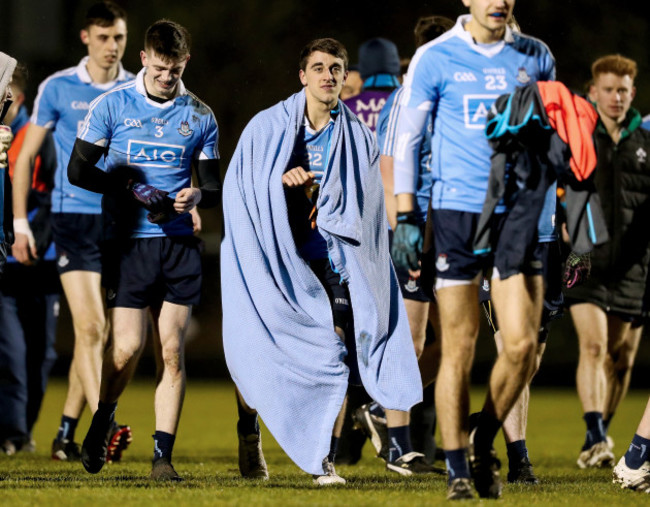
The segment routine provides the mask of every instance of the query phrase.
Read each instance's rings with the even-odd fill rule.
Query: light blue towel
[[[242,134],[225,179],[223,192],[225,235],[221,249],[221,276],[224,350],[231,375],[248,405],[256,409],[271,432],[290,458],[307,473],[323,474],[322,462],[329,452],[332,430],[347,390],[349,368],[342,362],[347,350],[334,331],[331,307],[324,288],[298,252],[289,224],[285,194],[281,179],[289,161],[305,111],[304,90],[254,117]],[[422,399],[422,386],[404,306],[388,252],[387,226],[376,144],[370,131],[343,104],[334,124],[330,162],[324,173],[319,196],[317,225],[327,241],[333,264],[349,284],[361,378],[370,396],[387,409],[408,410]]]

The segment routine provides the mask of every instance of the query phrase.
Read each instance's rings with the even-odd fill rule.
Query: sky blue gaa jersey
[[[133,166],[142,172],[143,182],[168,192],[173,199],[181,189],[191,187],[192,162],[197,159],[218,159],[218,129],[216,121],[210,108],[185,88],[181,80],[178,84],[176,97],[163,103],[156,102],[147,97],[144,81],[144,67],[133,81],[116,88],[97,98],[92,104],[78,136],[82,140],[109,148],[105,157],[105,167],[107,171],[123,165]],[[137,224],[130,236],[135,238],[192,235],[192,221],[187,213],[166,224],[160,225],[151,223],[146,219],[147,211],[141,207]]]
[[[80,188],[71,184],[67,176],[67,168],[78,130],[82,124],[91,102],[103,93],[134,78],[133,74],[124,70],[120,64],[117,80],[102,84],[93,83],[86,66],[89,57],[84,57],[77,66],[60,71],[45,79],[39,86],[30,121],[34,124],[52,130],[56,148],[57,160],[54,182],[54,188],[51,195],[53,213],[68,213],[101,214],[101,195]]]
[[[555,66],[553,57],[546,45],[537,39],[506,29],[504,40],[490,45],[477,44],[463,26],[472,18],[467,15],[460,17],[454,27],[443,35],[419,48],[411,61],[404,86],[405,90],[400,103],[402,107],[397,129],[397,144],[395,152],[395,193],[415,193],[417,178],[417,148],[422,138],[428,115],[433,114],[432,159],[432,208],[447,209],[480,213],[487,189],[491,151],[484,132],[487,114],[492,104],[499,95],[513,92],[515,88],[537,81],[554,80]],[[496,212],[505,211],[501,205]]]
[[[320,185],[328,163],[331,144],[331,138],[335,120],[331,119],[327,125],[317,131],[310,127],[306,116],[303,125],[298,133],[288,170],[300,166],[306,171],[310,171],[315,174],[314,185]],[[316,228],[311,230],[305,242],[297,246],[302,257],[307,260],[312,260],[328,258],[327,243]]]
[[[419,150],[416,194],[416,212],[418,220],[422,223],[426,222],[427,211],[431,193],[432,180],[431,171],[431,142],[432,126],[431,117],[429,116],[422,141]],[[396,137],[396,127],[400,109],[399,104],[404,88],[397,88],[388,98],[379,115],[376,133],[381,155],[393,157],[394,153]]]

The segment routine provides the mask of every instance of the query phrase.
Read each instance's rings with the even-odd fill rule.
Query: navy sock
[[[650,439],[645,438],[635,434],[631,443],[625,455],[625,462],[628,467],[632,469],[639,469],[644,462],[649,460],[650,443]]]
[[[385,418],[386,416],[384,409],[378,404],[378,403],[374,402],[370,404],[369,411],[369,412],[374,415],[378,417]]]
[[[392,427],[388,427],[389,449],[389,454],[388,461],[393,462],[403,455],[412,452],[412,446],[410,438],[410,426],[406,425],[407,426]]]
[[[237,433],[243,436],[254,434],[259,434],[260,430],[258,420],[258,416],[257,412],[252,414],[246,411],[239,398],[240,397],[236,395],[239,420],[237,424]]]
[[[59,441],[63,440],[74,441],[75,432],[78,423],[78,419],[68,417],[64,415],[61,418],[61,422],[55,439]]]
[[[613,417],[613,414],[609,414],[611,415],[607,418],[603,418],[603,427],[605,435],[607,435],[611,421]]]
[[[328,460],[332,463],[334,463],[338,446],[339,438],[332,435],[331,439],[330,450],[329,454],[328,455]]]
[[[509,463],[512,465],[516,465],[523,459],[528,457],[528,453],[525,438],[511,443],[506,444]]]
[[[161,458],[167,458],[170,462],[171,460],[172,453],[175,440],[175,435],[160,431],[156,431],[154,435],[152,436],[154,440],[154,454],[153,459],[154,461]]]
[[[445,449],[445,461],[448,473],[448,483],[457,478],[470,478],[469,467],[467,459],[467,449],[463,448],[449,451]]]
[[[502,426],[502,422],[497,419],[492,415],[484,411],[482,411],[478,420],[478,423],[474,437],[474,446],[477,452],[482,453],[488,453],[492,448],[494,440]]]
[[[587,450],[595,444],[606,440],[603,424],[602,412],[586,412],[583,417],[587,427],[586,438],[582,450]]]

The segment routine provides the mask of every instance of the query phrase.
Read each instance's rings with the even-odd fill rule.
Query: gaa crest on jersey
[[[186,137],[192,135],[193,131],[189,126],[189,122],[185,121],[182,121],[181,124],[180,128],[178,130],[179,134]]]
[[[529,83],[531,79],[526,70],[523,66],[518,69],[517,80],[517,81],[523,84],[525,84]]]
[[[441,272],[444,272],[448,270],[450,266],[448,262],[448,257],[446,254],[442,253],[438,255],[436,262],[436,269]]]

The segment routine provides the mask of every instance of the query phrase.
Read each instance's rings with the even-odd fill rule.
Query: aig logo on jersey
[[[465,127],[469,129],[483,129],[485,128],[487,116],[490,109],[494,102],[498,97],[498,95],[490,94],[468,94],[463,96],[463,110]]]
[[[161,167],[173,169],[181,168],[181,164],[185,150],[184,146],[133,140],[129,140],[128,145],[128,154],[127,163],[144,167]]]

